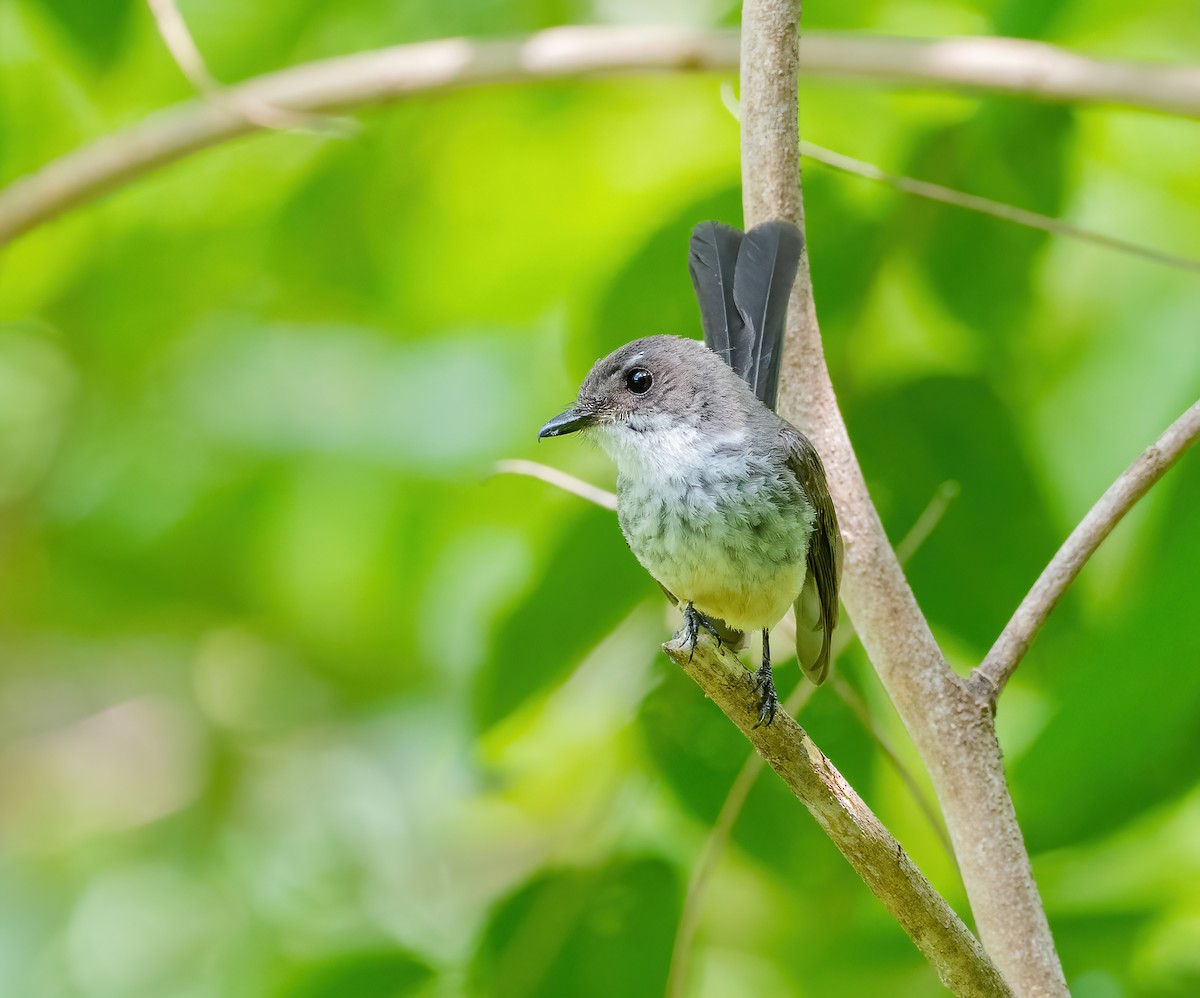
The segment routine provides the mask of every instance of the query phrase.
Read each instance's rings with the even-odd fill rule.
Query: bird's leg
[[[769,638],[769,630],[763,629],[762,660],[761,667],[754,673],[754,688],[759,697],[759,719],[756,728],[764,724],[769,725],[773,722],[778,706],[778,699],[773,680],[773,675],[770,661]]]
[[[687,602],[683,611],[683,626],[685,639],[689,645],[689,662],[691,661],[697,643],[699,631],[701,627],[715,638],[719,649],[722,647],[722,640],[719,632],[710,620],[694,608],[693,603]]]

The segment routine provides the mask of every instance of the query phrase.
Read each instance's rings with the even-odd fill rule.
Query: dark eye
[[[653,377],[650,371],[643,368],[633,368],[626,374],[626,383],[629,390],[635,394],[641,395],[647,392],[651,387],[653,383]]]

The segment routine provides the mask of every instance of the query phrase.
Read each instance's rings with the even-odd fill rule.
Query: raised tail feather
[[[758,398],[771,408],[775,407],[788,301],[804,244],[802,235],[794,225],[780,221],[765,222],[745,234],[730,226],[711,221],[700,223],[694,230],[690,241],[689,267],[700,308],[706,344],[724,357],[733,369],[752,386]]]
[[[735,267],[744,234],[741,230],[715,221],[706,221],[696,226],[692,234],[689,247],[689,269],[700,309],[705,343],[737,371],[746,338],[744,321],[734,302]]]

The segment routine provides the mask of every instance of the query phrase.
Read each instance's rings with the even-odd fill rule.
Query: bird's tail
[[[696,225],[690,241],[689,267],[699,304],[706,345],[721,355],[740,376],[750,384],[759,399],[774,410],[775,406],[788,302],[804,245],[803,235],[793,224],[775,220],[758,225],[747,233],[713,220]]]

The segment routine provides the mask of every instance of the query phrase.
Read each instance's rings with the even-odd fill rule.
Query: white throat
[[[742,430],[718,434],[702,433],[698,428],[658,415],[640,418],[634,425],[623,423],[607,423],[596,426],[596,439],[616,463],[620,474],[624,477],[639,479],[668,477],[686,472],[690,469],[710,465],[716,449],[733,445],[739,449],[746,439]]]

